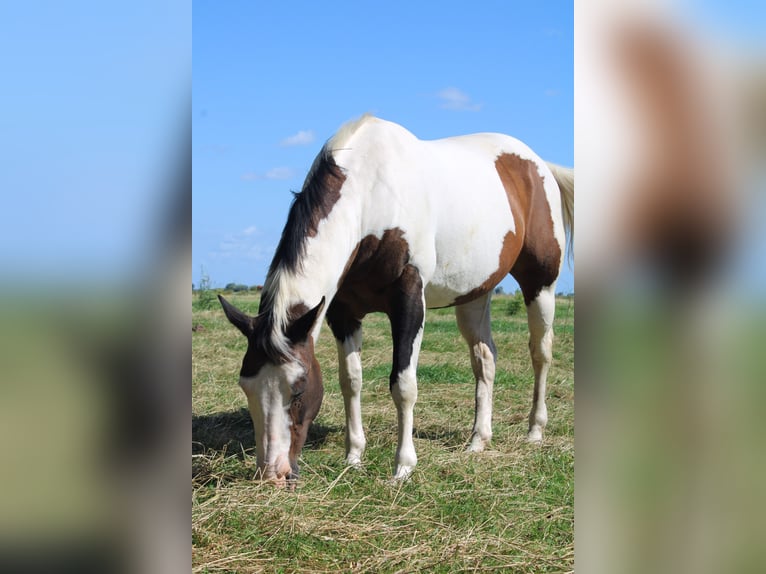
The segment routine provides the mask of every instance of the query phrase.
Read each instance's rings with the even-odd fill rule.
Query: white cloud
[[[315,140],[315,133],[311,130],[300,130],[295,134],[281,140],[280,145],[283,147],[306,145],[313,143]]]
[[[212,259],[236,259],[259,260],[266,260],[272,255],[274,248],[270,242],[263,242],[263,233],[254,226],[250,226],[239,232],[225,234],[219,243],[216,250],[211,253]]]
[[[470,96],[458,88],[452,87],[448,87],[437,93],[437,97],[442,101],[440,107],[444,109],[460,111],[479,111],[484,104],[473,102]]]
[[[241,175],[241,179],[245,181],[280,180],[287,180],[296,177],[296,173],[292,168],[286,167],[276,167],[269,170],[265,173],[247,172]]]
[[[276,167],[271,169],[266,173],[265,178],[269,180],[283,180],[290,179],[294,177],[294,172],[291,168],[285,167]]]

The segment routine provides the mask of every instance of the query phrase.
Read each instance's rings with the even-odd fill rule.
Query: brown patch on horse
[[[495,160],[495,165],[506,192],[516,223],[517,231],[516,236],[522,240],[521,248],[510,272],[520,285],[526,305],[535,299],[542,287],[551,285],[558,276],[562,255],[561,248],[555,237],[551,209],[546,198],[543,178],[539,173],[537,164],[514,154],[502,154]]]
[[[240,377],[250,377],[255,376],[269,359],[268,349],[257,343],[265,337],[259,333],[265,328],[265,322],[263,316],[253,317],[238,309],[219,294],[218,297],[227,318],[248,340],[247,350],[243,358],[240,373]]]
[[[404,237],[404,231],[396,227],[385,231],[380,238],[369,234],[354,248],[338,285],[338,291],[327,312],[327,321],[336,339],[342,342],[360,327],[362,319],[369,313],[377,311],[386,313],[390,318],[401,313],[401,293],[421,293],[423,284],[417,271],[409,262],[410,258],[409,245]]]
[[[287,312],[288,320],[288,324],[292,323],[298,319],[304,316],[310,309],[306,304],[301,302],[301,303],[294,304],[289,308]]]
[[[315,201],[311,203],[311,215],[307,228],[307,236],[312,237],[316,236],[319,222],[328,217],[334,205],[340,198],[340,189],[347,178],[332,156],[328,154],[319,164],[313,175],[311,180],[302,192],[311,197],[315,187],[317,188]]]
[[[363,238],[353,252],[346,266],[345,276],[341,279],[335,299],[347,307],[356,319],[360,319],[370,312],[380,311],[388,313],[390,309],[390,289],[401,277],[409,261],[409,246],[404,237],[404,231],[399,228],[386,229],[380,238],[370,234]]]
[[[342,168],[338,166],[330,153],[323,149],[307,179],[301,192],[295,195],[281,238],[269,270],[269,275],[279,266],[291,271],[296,270],[304,253],[306,239],[316,236],[319,224],[322,220],[327,218],[340,197],[340,191],[346,178]]]
[[[342,341],[358,329],[364,316],[371,312],[385,312],[390,319],[394,338],[394,355],[390,385],[394,385],[400,372],[409,365],[414,341],[423,321],[425,311],[422,299],[423,283],[419,272],[410,262],[409,246],[400,227],[385,230],[380,238],[370,234],[363,238],[352,253],[334,299],[328,310],[326,317],[336,339]]]
[[[248,347],[242,362],[240,373],[240,377],[252,377],[256,375],[266,363],[268,363],[270,360],[265,351],[259,346],[248,343]]]
[[[425,307],[423,299],[423,284],[419,271],[412,265],[406,264],[400,277],[389,291],[390,308],[387,312],[390,320],[393,338],[393,360],[390,378],[390,390],[398,381],[398,377],[411,363],[414,344],[416,337],[424,322]]]
[[[319,412],[323,397],[323,386],[320,366],[314,352],[313,337],[308,337],[306,341],[294,347],[294,353],[306,369],[306,374],[294,384],[289,410],[291,422],[291,442],[289,452],[289,459],[293,474],[297,479],[298,469],[297,460],[305,443],[309,427]]]
[[[254,377],[266,363],[283,364],[296,354],[294,348],[292,354],[284,354],[278,351],[271,341],[273,335],[272,316],[259,316],[250,318],[254,329],[248,336],[248,347],[243,360],[239,376],[246,377]],[[305,321],[307,314],[312,310],[302,302],[288,308],[288,323],[284,333],[289,339],[298,324]],[[300,326],[299,331],[303,331],[304,326]]]

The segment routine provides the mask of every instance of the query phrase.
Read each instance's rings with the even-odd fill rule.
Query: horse
[[[362,319],[371,312],[384,312],[390,321],[393,349],[390,391],[397,411],[398,431],[393,480],[407,480],[418,462],[413,441],[413,413],[418,394],[416,370],[427,308],[455,307],[458,328],[468,345],[475,384],[475,417],[468,451],[481,452],[492,439],[492,397],[497,353],[490,329],[490,294],[509,272],[518,282],[527,308],[530,352],[534,369],[534,388],[527,440],[541,442],[547,421],[545,398],[546,378],[551,363],[556,281],[561,269],[566,240],[573,240],[574,170],[542,161],[528,146],[510,135],[483,133],[423,141],[401,126],[367,114],[342,126],[322,147],[292,203],[282,235],[267,274],[257,316],[249,316],[218,295],[227,319],[248,338],[238,382],[245,393],[254,427],[258,476],[283,486],[299,478],[298,460],[310,426],[320,409],[324,386],[314,347],[325,318],[337,343],[340,382],[345,408],[345,449],[347,465],[360,466],[366,442],[361,415],[362,363]]]

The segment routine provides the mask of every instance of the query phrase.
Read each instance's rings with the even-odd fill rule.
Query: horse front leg
[[[336,340],[338,348],[340,385],[344,401],[346,420],[345,444],[346,448],[346,464],[354,466],[360,466],[362,456],[366,446],[366,441],[362,422],[361,407],[362,372],[361,355],[362,331],[360,327],[342,341]]]
[[[339,365],[339,380],[344,402],[346,423],[345,442],[347,464],[353,466],[360,466],[366,443],[361,414],[361,394],[363,374],[361,360],[362,336],[361,322],[353,316],[349,308],[334,300],[327,312],[327,319],[336,340]]]
[[[413,441],[414,409],[418,394],[416,371],[423,330],[425,314],[425,300],[422,280],[417,269],[408,264],[392,290],[389,314],[393,339],[393,354],[392,371],[390,377],[390,391],[397,410],[398,424],[398,432],[394,474],[394,480],[405,480],[410,476],[417,463],[417,458]]]

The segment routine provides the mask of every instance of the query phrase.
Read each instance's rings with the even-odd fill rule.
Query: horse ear
[[[297,344],[305,342],[315,325],[318,316],[325,304],[325,297],[323,296],[319,304],[292,323],[288,328],[286,334],[289,339],[293,344]]]
[[[225,314],[229,321],[235,326],[247,337],[253,334],[254,327],[254,319],[238,309],[230,303],[222,296],[219,293],[218,298],[223,308]]]

